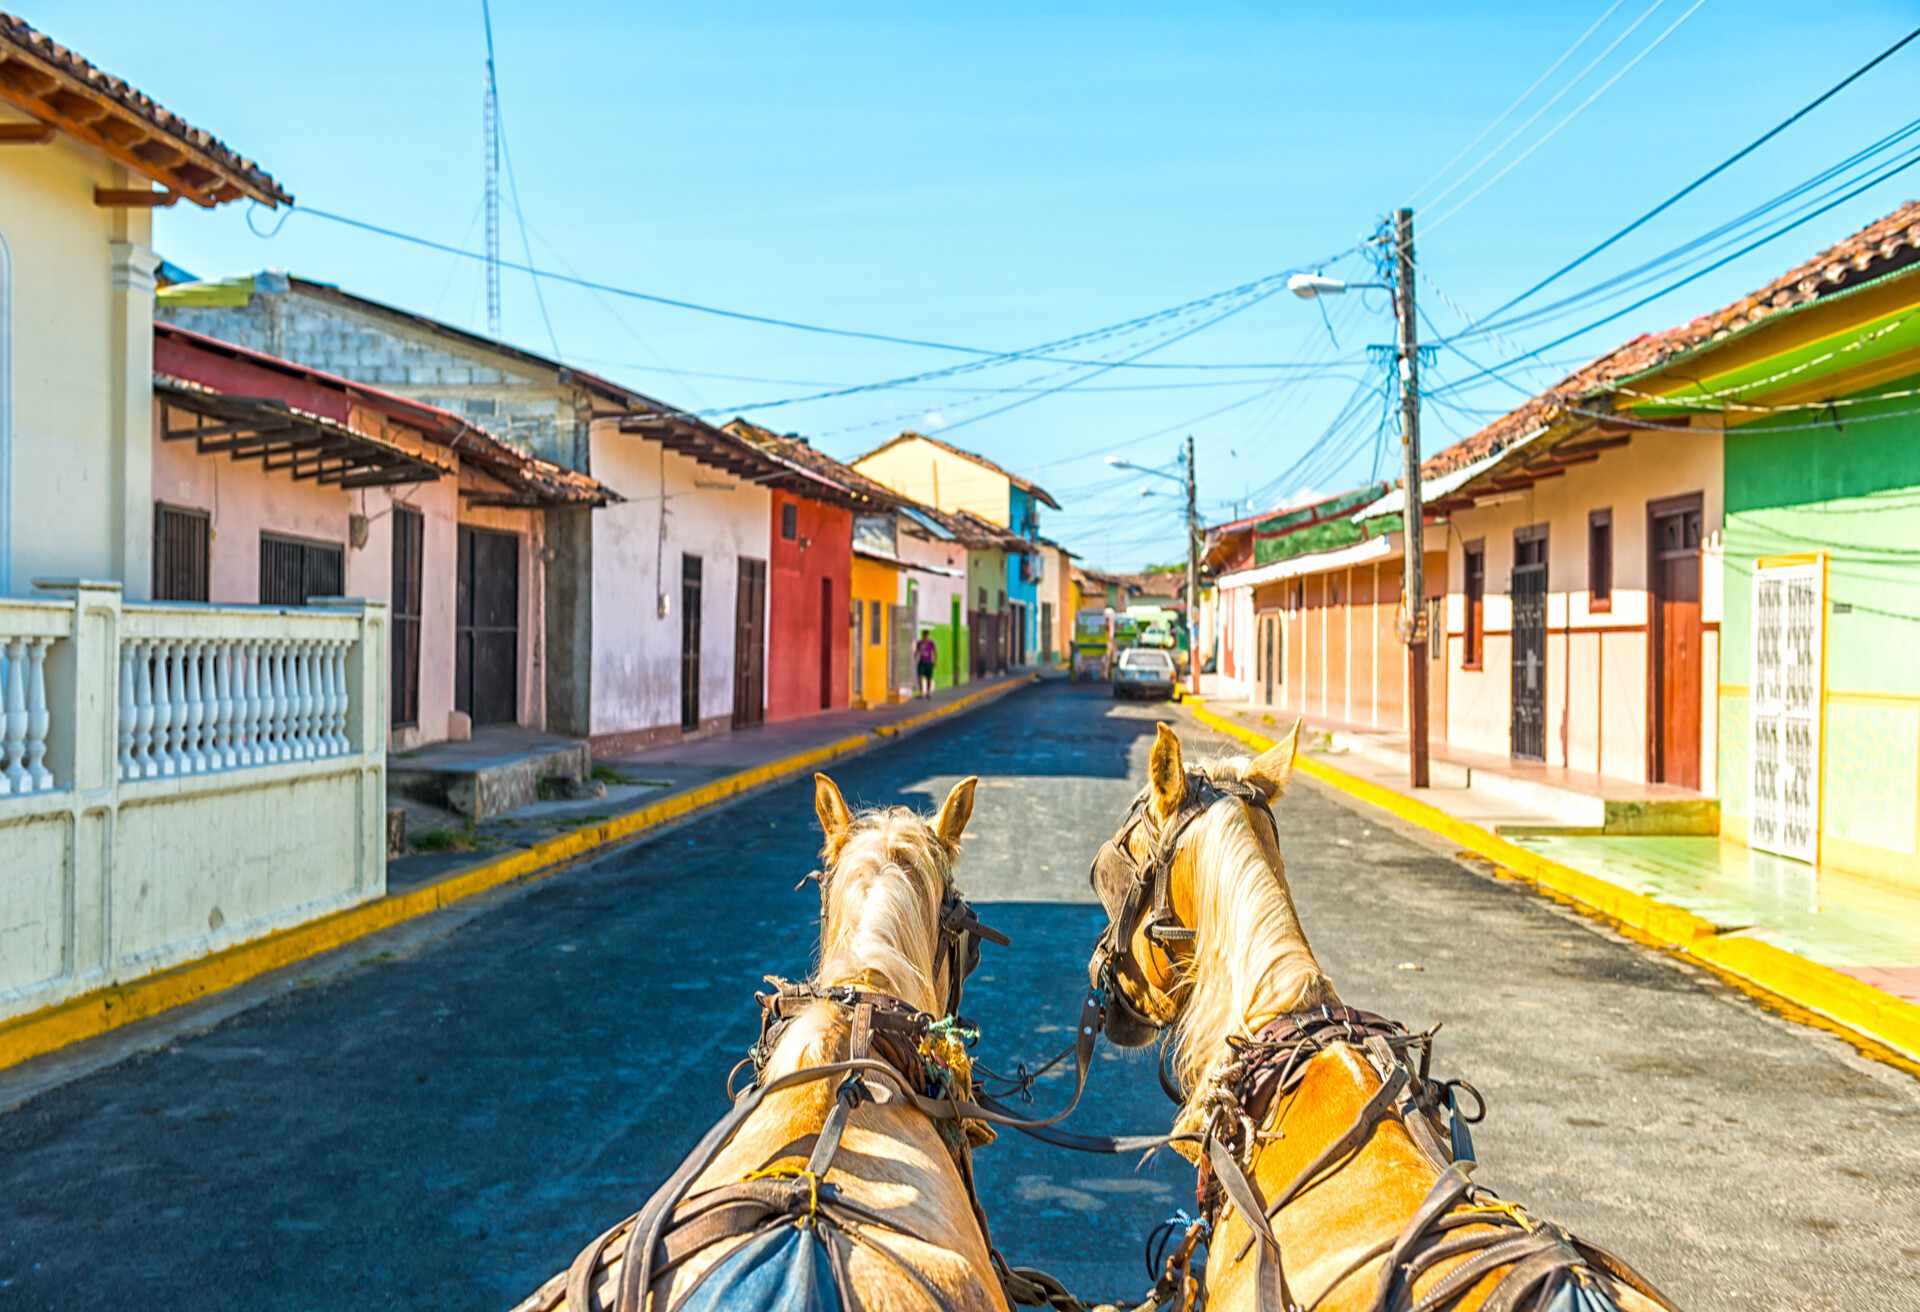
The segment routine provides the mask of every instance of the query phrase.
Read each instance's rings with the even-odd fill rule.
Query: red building
[[[804,437],[779,435],[736,418],[725,429],[785,464],[806,471],[807,481],[774,487],[771,498],[772,525],[768,587],[769,656],[766,680],[766,718],[770,723],[848,706],[850,681],[848,634],[851,596],[852,530],[854,513],[894,509],[904,502],[894,493],[812,447]]]

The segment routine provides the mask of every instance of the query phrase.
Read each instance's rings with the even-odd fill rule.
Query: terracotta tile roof
[[[827,486],[839,490],[850,503],[882,507],[915,506],[913,502],[847,465],[827,455],[798,434],[781,435],[737,417],[721,427],[723,431],[780,460],[810,473]]]
[[[1006,477],[1012,485],[1028,493],[1054,509],[1060,509],[1059,503],[1042,487],[1008,470],[989,459],[976,453],[962,449],[935,437],[908,430],[854,459],[857,463],[903,442],[915,440],[924,442]]]
[[[196,128],[119,78],[105,72],[10,13],[0,12],[0,98],[207,208],[245,196],[270,206],[292,203],[292,196],[261,168],[202,129]]]
[[[1603,355],[1470,436],[1431,456],[1421,467],[1426,477],[1447,473],[1497,453],[1516,440],[1545,427],[1619,382],[1667,363],[1688,352],[1750,328],[1770,317],[1920,260],[1920,201],[1912,201],[1791,269],[1755,291],[1711,313],[1658,333],[1640,335]]]

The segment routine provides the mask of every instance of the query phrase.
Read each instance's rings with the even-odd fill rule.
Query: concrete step
[[[553,781],[548,793],[583,794],[591,787],[592,755],[587,741],[514,730],[479,730],[469,742],[445,743],[388,758],[388,789],[391,794],[438,806],[475,820],[487,819],[541,801],[541,783]]]

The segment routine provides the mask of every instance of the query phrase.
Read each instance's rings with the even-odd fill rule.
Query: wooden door
[[[1284,679],[1284,633],[1282,617],[1278,612],[1262,612],[1259,617],[1256,647],[1257,696],[1262,704],[1272,706],[1278,703]]]
[[[833,594],[832,578],[821,578],[819,628],[819,705],[821,710],[830,709],[832,705],[832,655],[834,639],[838,626]]]
[[[683,554],[681,612],[681,726],[684,732],[696,731],[700,726],[703,563],[701,556]]]
[[[950,601],[950,615],[949,656],[951,664],[951,681],[954,686],[967,681],[968,676],[965,664],[962,660],[960,646],[960,635],[962,627],[961,603],[958,597],[952,597]]]
[[[462,526],[458,530],[456,610],[455,708],[469,715],[474,726],[517,721],[518,621],[518,539],[513,535]]]
[[[1544,526],[1518,530],[1510,591],[1512,615],[1511,752],[1514,759],[1536,761],[1545,760],[1545,713],[1547,589],[1547,541]]]
[[[1650,625],[1650,779],[1693,789],[1700,788],[1703,679],[1701,601],[1702,498],[1697,495],[1649,505]]]
[[[863,657],[864,645],[864,606],[858,599],[852,599],[851,608],[849,675],[851,705],[864,705]]]
[[[742,558],[738,562],[738,576],[736,596],[734,693],[732,724],[733,728],[743,728],[764,722],[766,585],[767,569],[764,561]]]
[[[420,678],[424,580],[423,558],[424,516],[419,512],[396,506],[392,514],[390,617],[390,724],[397,727],[417,724],[419,716]]]
[[[153,524],[152,598],[157,601],[170,600],[205,602],[209,600],[211,531],[209,515],[203,511],[155,505]]]

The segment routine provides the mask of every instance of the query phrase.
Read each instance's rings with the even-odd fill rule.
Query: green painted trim
[[[1789,350],[1774,354],[1741,368],[1689,380],[1685,385],[1662,393],[1680,404],[1635,400],[1623,409],[1642,418],[1662,418],[1717,411],[1726,400],[1756,401],[1780,387],[1805,385],[1808,381],[1841,374],[1898,356],[1920,354],[1920,307],[1904,307]],[[1773,388],[1744,393],[1740,390],[1824,356],[1834,357],[1779,382]],[[1892,325],[1891,331],[1834,355],[1837,347]],[[1684,404],[1690,398],[1698,404]]]

